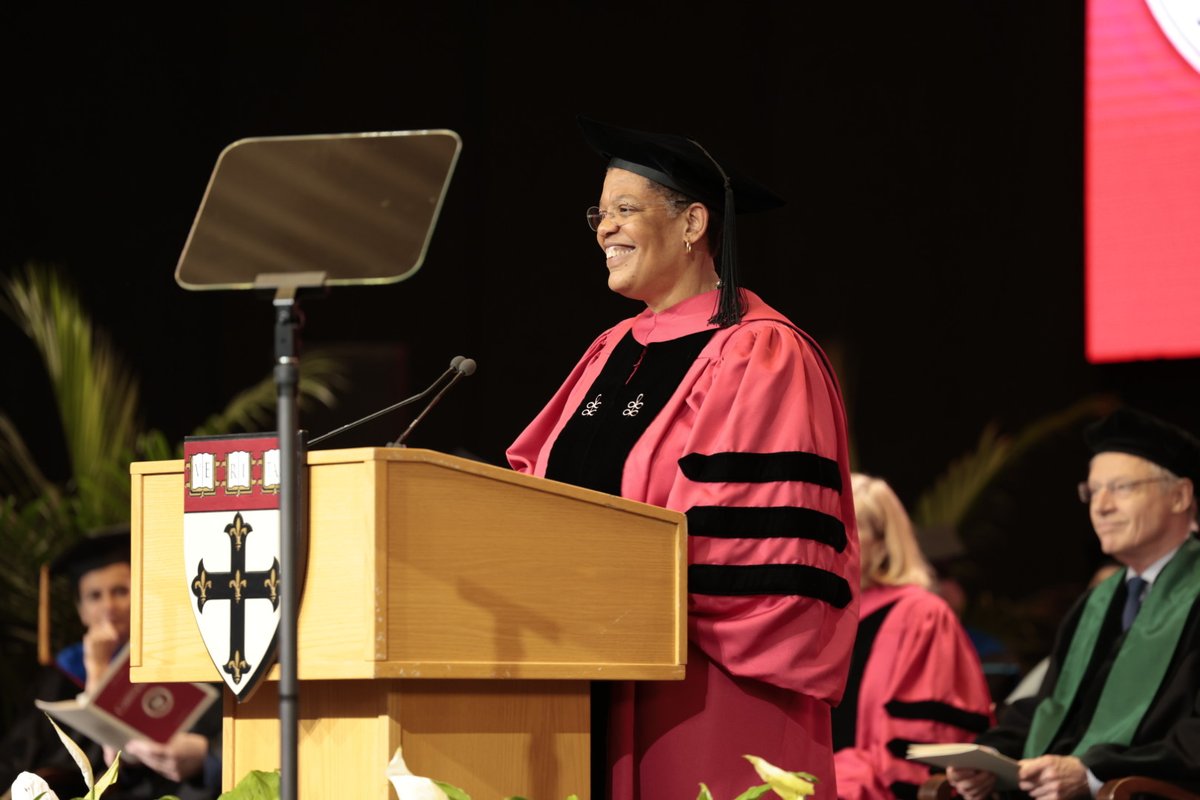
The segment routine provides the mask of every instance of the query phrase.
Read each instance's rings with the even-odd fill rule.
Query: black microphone
[[[461,355],[453,358],[448,369],[441,375],[425,390],[415,395],[313,439],[308,442],[308,446],[311,447],[325,440],[391,412],[419,401],[430,395],[447,377],[454,375],[452,382],[461,376],[460,369],[464,361],[470,361]],[[474,372],[474,362],[471,360],[471,372]]]
[[[451,368],[454,373],[450,380],[433,398],[420,413],[409,425],[396,441],[387,446],[394,447],[405,447],[405,441],[416,426],[440,400],[443,395],[460,379],[472,375],[475,371],[477,366],[475,360],[468,358],[457,359],[457,364],[452,362]]]

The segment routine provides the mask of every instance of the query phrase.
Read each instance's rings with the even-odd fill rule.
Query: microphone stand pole
[[[281,551],[280,569],[284,579],[281,601],[280,646],[278,655],[281,671],[279,690],[281,755],[280,800],[296,800],[298,776],[298,685],[296,663],[298,651],[296,637],[298,610],[295,563],[295,540],[299,486],[298,405],[299,361],[296,345],[296,333],[301,322],[295,300],[295,289],[280,288],[274,300],[276,323],[275,331],[277,403],[277,415],[281,462]]]

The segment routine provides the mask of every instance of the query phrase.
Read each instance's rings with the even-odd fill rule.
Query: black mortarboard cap
[[[130,563],[130,527],[128,523],[121,523],[92,531],[61,554],[50,565],[51,576],[66,575],[75,583],[87,572],[115,563]]]
[[[609,125],[580,115],[578,122],[589,145],[609,160],[609,167],[627,170],[686,195],[721,213],[723,221],[721,236],[721,251],[716,260],[721,284],[717,310],[711,321],[724,327],[740,321],[743,310],[737,274],[736,214],[781,208],[785,201],[757,182],[720,163],[698,142],[685,136],[638,131]]]
[[[1167,469],[1178,476],[1192,479],[1195,491],[1200,491],[1200,440],[1181,428],[1146,413],[1127,408],[1121,408],[1085,429],[1084,439],[1093,453],[1120,452],[1138,456]]]
[[[75,543],[51,562],[42,566],[39,587],[39,614],[38,627],[39,661],[43,664],[51,664],[50,641],[50,585],[52,577],[65,576],[69,578],[73,595],[78,591],[78,581],[89,572],[116,563],[127,563],[131,562],[130,535],[130,524],[120,523],[92,531]]]

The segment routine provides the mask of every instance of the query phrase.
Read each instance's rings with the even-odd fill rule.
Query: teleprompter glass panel
[[[176,280],[187,289],[250,289],[263,277],[289,273],[324,272],[327,285],[399,282],[415,273],[422,264],[462,144],[458,134],[448,130],[394,132],[242,139],[230,145],[220,154],[176,270]]]

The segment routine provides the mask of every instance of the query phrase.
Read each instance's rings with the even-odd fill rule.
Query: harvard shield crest
[[[226,685],[241,703],[248,698],[274,662],[283,578],[280,572],[280,524],[279,493],[281,472],[278,439],[273,435],[196,438],[185,441],[184,562],[188,598],[205,646]]]

